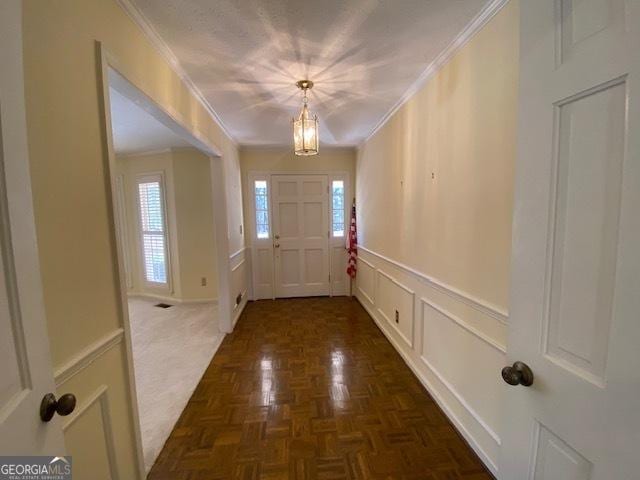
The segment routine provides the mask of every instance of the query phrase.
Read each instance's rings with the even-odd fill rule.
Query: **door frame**
[[[180,135],[189,139],[190,143],[208,156],[210,160],[212,191],[213,218],[216,242],[215,248],[218,279],[218,306],[219,328],[223,334],[232,331],[232,313],[229,287],[231,280],[231,270],[228,251],[229,243],[227,232],[227,211],[224,169],[221,149],[198,131],[192,130],[178,112],[168,110],[149,96],[127,76],[117,57],[110,52],[101,41],[95,41],[98,76],[97,80],[100,99],[104,159],[105,163],[105,181],[107,185],[110,242],[115,247],[116,259],[113,267],[116,272],[120,323],[124,333],[129,393],[129,402],[133,419],[136,449],[137,469],[141,479],[146,478],[134,367],[130,318],[128,312],[127,282],[125,266],[125,255],[120,240],[122,234],[117,218],[118,178],[111,120],[109,71],[115,72],[132,94],[143,95],[153,110],[148,112],[170,128],[178,129]]]
[[[327,183],[330,189],[333,180],[343,180],[345,185],[344,204],[344,210],[345,233],[343,237],[334,237],[330,235],[327,240],[329,261],[329,272],[332,273],[332,257],[331,250],[337,246],[338,240],[343,244],[346,252],[346,244],[349,228],[351,207],[353,195],[350,174],[347,170],[329,170],[325,171],[317,170],[267,170],[252,170],[247,173],[247,193],[249,198],[246,199],[249,217],[247,232],[249,233],[252,264],[251,280],[252,290],[252,300],[265,299],[276,299],[275,270],[275,257],[273,245],[273,223],[272,176],[287,175],[321,175],[327,177]],[[268,203],[270,236],[268,240],[271,244],[271,296],[257,294],[260,290],[258,285],[257,238],[256,229],[255,196],[253,190],[253,185],[256,180],[266,180],[268,187]],[[332,277],[329,287],[329,296],[347,296],[349,292],[349,282],[346,270],[342,272],[344,284],[343,292],[334,291],[334,282]],[[331,197],[328,191],[328,226],[331,233],[332,206]]]

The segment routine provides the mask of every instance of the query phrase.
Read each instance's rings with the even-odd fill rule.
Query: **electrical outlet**
[[[399,321],[399,311],[397,310],[395,310],[395,321],[398,325]]]
[[[203,287],[207,285],[207,279],[206,277],[202,277],[201,280],[201,286],[203,286]]]

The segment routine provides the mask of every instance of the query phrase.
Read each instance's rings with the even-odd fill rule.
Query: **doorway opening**
[[[348,295],[349,285],[346,270],[347,263],[346,238],[350,192],[348,172],[266,172],[250,172],[248,178],[249,203],[251,215],[250,227],[253,261],[253,290],[255,299]]]
[[[139,430],[139,460],[145,475],[151,468],[174,426],[224,337],[221,319],[225,316],[219,307],[221,258],[226,259],[217,242],[219,226],[216,222],[215,182],[212,152],[116,70],[108,66],[104,88],[110,157],[109,161],[115,237],[118,253],[123,312],[130,340],[130,366]]]

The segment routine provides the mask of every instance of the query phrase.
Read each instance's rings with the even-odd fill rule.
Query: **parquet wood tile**
[[[359,303],[352,299],[340,297],[292,299],[248,303],[233,333],[227,336],[207,369],[148,476],[150,480],[286,479],[305,480],[488,480],[493,478],[457,432]]]

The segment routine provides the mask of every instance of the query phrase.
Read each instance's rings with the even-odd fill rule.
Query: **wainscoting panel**
[[[348,255],[344,243],[336,246],[334,245],[330,247],[331,289],[331,294],[335,296],[344,295],[348,295],[348,287],[349,289],[348,277],[346,273]]]
[[[414,312],[415,296],[414,292],[401,284],[397,280],[380,270],[377,270],[377,311],[402,339],[408,348],[412,348],[414,343]]]
[[[255,268],[254,273],[254,299],[270,299],[274,297],[273,276],[273,247],[260,247],[254,246],[253,249],[254,253],[253,255]]]
[[[79,478],[90,478],[98,480],[119,480],[118,470],[115,459],[115,445],[112,430],[111,417],[108,398],[108,389],[107,385],[101,385],[98,390],[81,404],[77,406],[76,410],[63,426],[65,434],[65,442],[70,451],[77,451],[82,450],[91,456],[78,458],[77,454],[73,456],[73,474]],[[92,439],[90,450],[85,447],[88,438]],[[96,436],[96,432],[103,433]]]
[[[361,258],[358,261],[357,288],[358,292],[371,304],[375,304],[375,267],[365,259]]]
[[[505,311],[370,250],[360,247],[355,293],[358,299],[425,387],[494,475],[498,476],[498,460],[500,449],[500,414],[504,387],[501,382],[500,371],[506,363],[506,332],[508,317]],[[398,309],[399,322],[394,321]]]
[[[130,394],[126,376],[125,345],[119,332],[103,337],[114,339],[107,342],[96,342],[94,352],[83,351],[56,369],[57,396],[70,392],[74,393],[77,399],[76,409],[70,416],[62,419],[66,446],[69,454],[73,456],[74,478],[87,478],[99,480],[121,480],[138,478],[136,454],[130,427]]]
[[[433,303],[422,300],[422,342],[421,357],[424,363],[447,387],[458,400],[499,444],[500,439],[497,433],[500,423],[502,383],[500,373],[505,363],[505,354],[496,346],[466,329],[450,314]],[[451,350],[454,345],[455,351]]]

